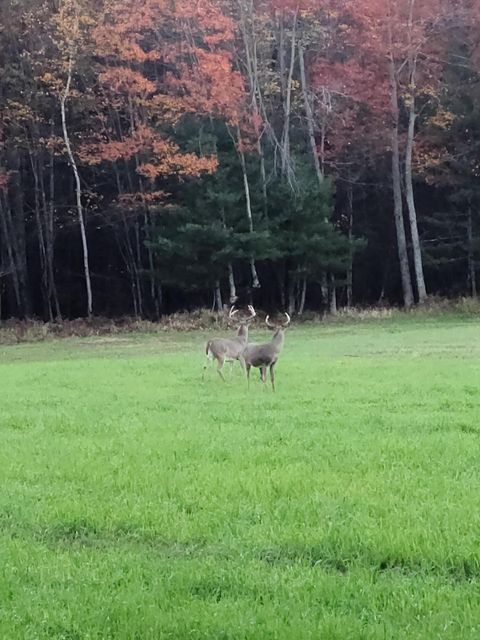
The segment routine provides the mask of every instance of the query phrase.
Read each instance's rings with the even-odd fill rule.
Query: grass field
[[[480,638],[480,321],[474,318],[448,316],[435,319],[401,319],[343,325],[291,327],[277,372],[277,393],[261,389],[257,373],[248,395],[239,368],[228,374],[224,385],[212,368],[201,384],[203,333],[62,340],[0,347],[0,639],[201,639],[476,639]],[[255,330],[255,339],[267,335]]]

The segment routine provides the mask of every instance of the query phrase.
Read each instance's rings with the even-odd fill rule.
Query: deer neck
[[[277,353],[278,353],[282,350],[284,343],[285,335],[284,337],[284,332],[282,328],[278,328],[275,332],[272,338],[271,343]]]
[[[246,325],[240,325],[240,326],[237,331],[237,338],[238,340],[246,342],[248,338],[248,326]]]

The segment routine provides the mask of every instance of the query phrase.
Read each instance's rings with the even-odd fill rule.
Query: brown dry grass
[[[190,312],[180,312],[165,316],[159,321],[153,321],[128,317],[113,319],[98,317],[87,319],[82,318],[57,322],[43,322],[36,320],[10,320],[0,323],[0,344],[13,344],[23,342],[37,342],[52,338],[107,336],[132,333],[145,334],[156,334],[168,331],[179,331],[183,332],[216,329],[226,329],[228,324],[224,315],[203,309]],[[424,305],[415,307],[408,311],[392,306],[358,307],[339,309],[336,317],[325,313],[306,312],[303,316],[294,318],[295,323],[313,323],[340,324],[346,322],[363,322],[373,320],[384,320],[409,316],[430,317],[451,314],[475,316],[480,314],[480,300],[472,298],[461,298],[453,300],[431,297]],[[258,316],[252,324],[258,327],[263,326],[265,314],[258,310]]]

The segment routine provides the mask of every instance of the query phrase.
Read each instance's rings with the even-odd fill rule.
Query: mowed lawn
[[[261,389],[257,371],[249,394],[239,368],[227,373],[225,385],[212,368],[201,384],[203,333],[59,340],[29,345],[0,346],[0,638],[11,639],[271,639],[478,639],[480,635],[480,318],[415,318],[339,325],[291,326],[277,371],[277,393]],[[266,331],[252,330],[252,338],[268,338]]]

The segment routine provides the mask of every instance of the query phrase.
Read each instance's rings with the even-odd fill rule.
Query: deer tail
[[[206,344],[206,350],[205,352],[207,357],[209,355],[211,346],[211,341],[208,341]]]

